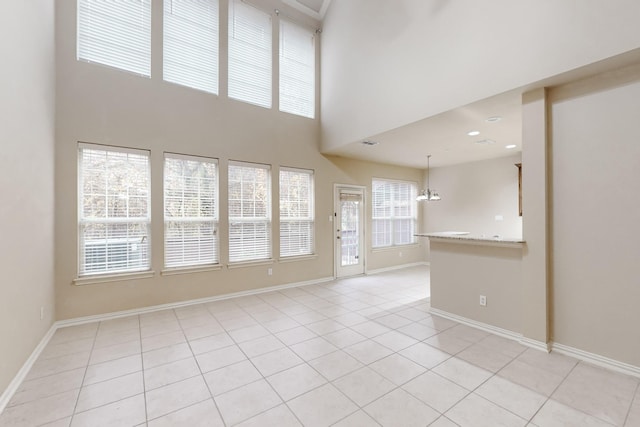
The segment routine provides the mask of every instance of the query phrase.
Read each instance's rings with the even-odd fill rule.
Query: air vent
[[[378,145],[378,142],[370,140],[366,140],[362,141],[362,143],[363,145],[372,146]]]

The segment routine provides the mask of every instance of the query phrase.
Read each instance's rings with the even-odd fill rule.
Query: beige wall
[[[522,325],[521,271],[522,247],[498,247],[491,243],[451,242],[436,240],[430,240],[431,250],[431,306],[436,309],[489,325],[495,326],[516,333],[520,333]],[[479,303],[480,295],[486,296],[487,305],[482,307]]]
[[[636,31],[640,5],[637,0],[617,0],[614,6],[600,0],[565,1],[543,0],[494,0],[490,1],[464,0],[404,0],[400,2],[384,0],[350,0],[332,2],[323,25],[322,97],[323,131],[323,149],[328,152],[332,149],[482,99],[536,82],[609,57],[640,47],[640,32]]]
[[[53,253],[53,222],[54,208],[53,185],[54,113],[54,61],[53,2],[47,1],[5,2],[0,19],[0,48],[3,64],[0,68],[0,140],[2,144],[0,156],[0,269],[3,275],[0,285],[0,394],[4,391],[51,325],[54,318]],[[44,319],[40,319],[41,307],[44,307]]]
[[[640,222],[640,180],[638,131],[637,126],[640,115],[640,66],[635,66],[550,91],[551,111],[552,196],[553,326],[553,341],[640,367],[640,289],[638,277]]]
[[[430,174],[430,184],[441,196],[442,200],[435,202],[422,202],[423,216],[423,232],[458,231],[466,231],[477,235],[509,237],[522,237],[522,218],[518,213],[518,170],[515,164],[521,162],[520,152],[507,157],[431,169]],[[502,216],[504,220],[495,220],[498,215]]]
[[[161,35],[154,25],[152,78],[145,78],[99,65],[75,61],[75,2],[57,2],[57,90],[56,169],[56,299],[59,319],[63,319],[193,299],[281,284],[294,283],[331,277],[333,273],[333,224],[328,221],[333,212],[333,183],[348,183],[370,187],[372,176],[420,181],[422,171],[337,159],[328,160],[318,152],[319,121],[286,114],[230,100],[224,95],[227,79],[225,69],[221,66],[220,97],[161,81],[160,73]],[[154,278],[78,286],[71,283],[77,275],[77,141],[117,145],[151,150],[152,200],[152,267],[155,272]],[[277,200],[277,172],[279,166],[314,169],[316,184],[316,257],[301,261],[252,266],[227,269],[226,171],[229,159],[272,164],[273,199]],[[159,275],[163,264],[162,160],[165,151],[214,157],[220,160],[220,202],[221,270],[168,276]],[[417,246],[401,257],[390,258],[368,253],[367,268],[374,269],[420,261],[423,255]],[[225,25],[223,0],[221,27],[222,65],[224,61]],[[278,236],[278,206],[273,204],[273,235]],[[278,254],[278,241],[276,237],[272,253]],[[273,269],[273,276],[267,276],[268,267]]]

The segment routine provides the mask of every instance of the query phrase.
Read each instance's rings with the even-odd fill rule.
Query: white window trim
[[[412,219],[414,222],[414,230],[417,230],[418,216],[417,201],[410,194],[411,201],[413,204],[413,208],[414,216],[407,216],[393,217],[395,216],[379,218],[374,217],[374,206],[373,208],[374,198],[373,183],[376,181],[382,181],[390,183],[397,183],[413,185],[417,195],[418,183],[414,181],[407,181],[403,180],[372,177],[371,184],[372,182],[371,194],[371,215],[372,227],[373,225],[373,221],[377,219],[390,219],[392,224],[391,233],[391,244],[383,246],[373,246],[373,238],[371,243],[372,247],[372,251],[382,251],[401,247],[420,246],[414,232],[412,235],[412,241],[408,243],[395,243],[394,234],[394,220],[399,219]]]
[[[304,220],[311,222],[311,233],[310,237],[311,241],[311,252],[306,254],[299,254],[287,256],[281,254],[282,250],[281,245],[281,233],[279,236],[280,243],[279,260],[298,259],[316,256],[316,232],[315,209],[315,170],[311,169],[296,168],[281,166],[278,173],[278,183],[280,186],[280,172],[285,171],[308,174],[310,177],[311,183],[310,190],[309,213],[310,215],[308,219],[290,218],[283,219],[279,214],[279,223],[281,224],[288,221],[294,222]],[[278,204],[280,204],[280,199],[281,195],[279,194]],[[278,213],[280,210],[278,205],[278,207]]]
[[[269,264],[273,262],[273,221],[272,217],[273,201],[272,181],[273,179],[271,165],[260,163],[229,160],[227,170],[227,244],[228,268],[232,268],[253,265]],[[257,168],[266,170],[268,175],[266,182],[268,195],[266,199],[269,205],[266,211],[266,217],[232,217],[229,211],[231,204],[229,200],[230,171],[233,166],[242,167]],[[232,224],[241,223],[262,223],[267,224],[268,237],[269,241],[268,250],[269,256],[266,258],[231,261],[231,232]]]
[[[160,274],[167,275],[172,274],[178,274],[182,271],[188,272],[205,271],[219,269],[220,265],[220,218],[219,214],[220,174],[219,159],[208,157],[165,152],[163,164],[163,241],[164,245],[163,258],[163,263],[164,267]],[[216,181],[217,187],[215,190],[215,199],[214,204],[215,208],[213,220],[203,219],[195,220],[182,218],[172,219],[176,222],[211,222],[213,225],[213,229],[216,234],[215,245],[215,253],[217,256],[217,261],[209,263],[193,264],[174,266],[166,266],[166,260],[167,251],[166,242],[166,225],[167,221],[166,212],[166,206],[165,163],[167,159],[172,159],[190,161],[213,163],[216,167]]]
[[[279,92],[279,111],[311,119],[315,119],[316,113],[316,93],[317,83],[316,62],[317,40],[315,31],[290,19],[280,18],[279,45],[278,57],[279,63],[278,90]],[[312,47],[311,58],[312,60],[310,72],[311,80],[310,102],[308,106],[310,113],[306,115],[304,111],[283,107],[283,101],[285,93],[283,91],[283,77],[291,77],[283,74],[283,69],[287,69],[283,65],[283,61],[285,61],[283,44],[284,44],[283,36],[285,32],[282,27],[288,25],[293,26],[307,33],[306,35],[310,36],[312,43]]]
[[[133,280],[152,277],[156,274],[152,269],[153,252],[151,222],[151,154],[149,150],[82,142],[78,142],[78,147],[77,151],[78,155],[77,202],[77,222],[76,226],[77,234],[77,277],[72,282],[77,285],[93,284],[127,280]],[[82,203],[79,201],[83,193],[81,177],[81,150],[84,149],[107,151],[140,155],[144,155],[148,157],[149,165],[149,176],[147,190],[149,195],[148,214],[144,220],[147,224],[148,234],[146,237],[148,241],[148,268],[138,270],[122,271],[87,273],[81,274],[82,258],[84,255],[84,248],[81,244],[81,229],[83,224],[89,222],[105,222],[97,220],[82,220]],[[127,221],[123,219],[118,219],[112,222],[137,222],[135,221]]]

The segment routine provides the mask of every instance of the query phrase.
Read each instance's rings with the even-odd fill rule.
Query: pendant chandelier
[[[429,187],[429,173],[430,171],[429,162],[431,155],[427,155],[427,188],[422,190],[422,192],[417,196],[416,201],[437,201],[441,200],[440,196],[436,191],[432,191]]]

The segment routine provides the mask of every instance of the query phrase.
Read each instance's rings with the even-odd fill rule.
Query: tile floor
[[[640,380],[583,363],[568,357],[527,349],[518,343],[429,314],[427,267],[416,267],[388,273],[350,279],[64,328],[58,330],[1,416],[0,426],[301,426],[490,426],[579,426],[640,426]]]

